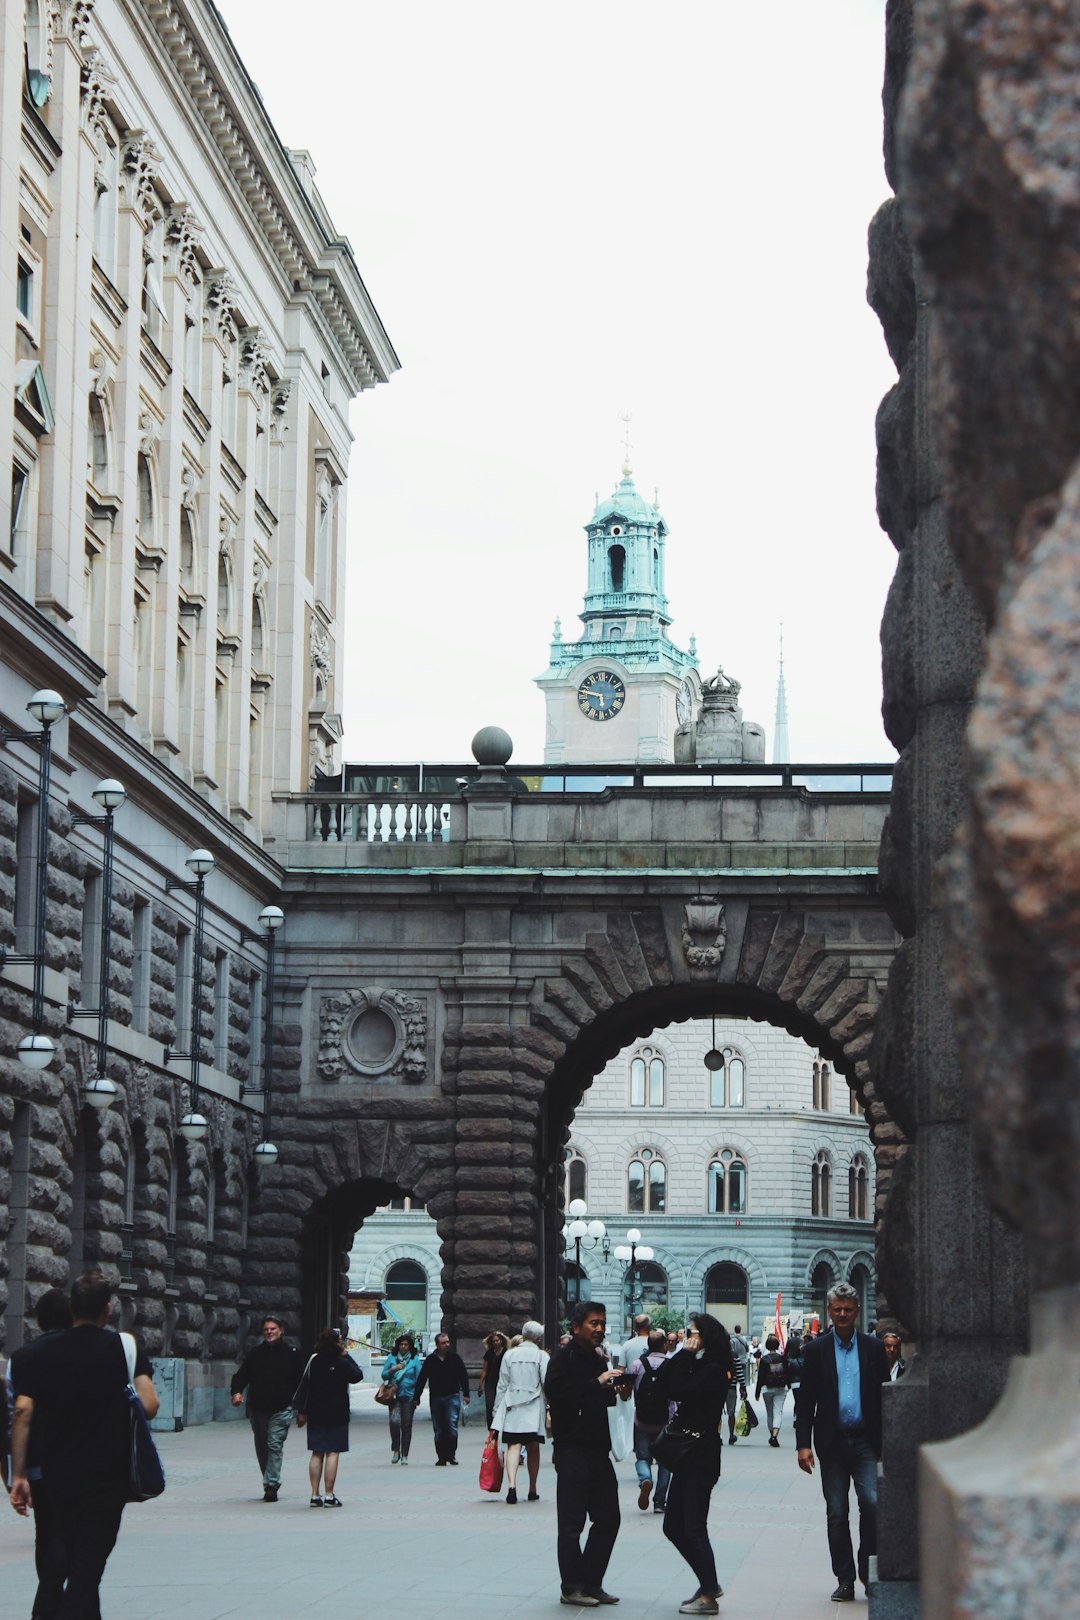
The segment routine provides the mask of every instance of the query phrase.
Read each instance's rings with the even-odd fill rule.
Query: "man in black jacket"
[[[450,1347],[448,1334],[438,1333],[435,1339],[435,1351],[425,1359],[418,1378],[413,1399],[415,1409],[426,1386],[430,1388],[430,1406],[434,1439],[437,1456],[436,1466],[457,1466],[458,1427],[462,1404],[468,1407],[470,1396],[468,1373],[463,1361]]]
[[[242,1405],[247,1388],[247,1414],[253,1434],[257,1458],[263,1476],[264,1502],[277,1502],[280,1487],[283,1449],[289,1428],[296,1414],[292,1401],[303,1371],[303,1360],[300,1350],[284,1341],[282,1320],[273,1314],[262,1320],[262,1343],[250,1350],[231,1381],[231,1399],[234,1406]]]
[[[860,1299],[851,1284],[839,1283],[830,1290],[827,1305],[832,1331],[806,1344],[801,1382],[796,1395],[795,1423],[798,1466],[809,1475],[814,1472],[814,1448],[821,1466],[821,1484],[826,1503],[828,1537],[833,1571],[839,1583],[831,1598],[836,1602],[854,1601],[856,1570],[850,1531],[848,1501],[851,1482],[855,1484],[861,1522],[857,1574],[866,1586],[869,1559],[876,1551],[876,1466],[881,1454],[881,1384],[888,1376],[885,1350],[879,1340],[856,1330]]]
[[[608,1369],[601,1348],[606,1330],[605,1306],[581,1301],[570,1312],[571,1342],[552,1353],[544,1385],[552,1420],[553,1462],[557,1477],[557,1547],[563,1605],[589,1608],[619,1601],[603,1589],[603,1580],[620,1526],[617,1480],[611,1463],[608,1409],[614,1406],[617,1394],[628,1400],[635,1382],[627,1369]],[[588,1518],[593,1522],[583,1550],[579,1541]]]

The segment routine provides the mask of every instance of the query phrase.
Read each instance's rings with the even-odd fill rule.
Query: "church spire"
[[[632,413],[623,413],[620,418],[624,425],[624,439],[623,443],[624,455],[622,474],[624,479],[629,479],[632,475],[630,432],[630,424],[632,420]]]
[[[781,620],[780,627],[779,663],[773,743],[772,763],[790,763],[787,704],[784,671],[783,640],[783,625]]]

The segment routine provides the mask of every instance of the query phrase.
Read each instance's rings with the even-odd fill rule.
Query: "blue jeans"
[[[639,1425],[635,1424],[634,1435],[635,1461],[636,1473],[639,1486],[652,1478],[652,1442],[655,1436],[644,1431]],[[664,1508],[671,1479],[671,1471],[657,1462],[657,1477],[654,1507]]]
[[[430,1395],[430,1405],[435,1447],[439,1461],[448,1462],[455,1458],[458,1440],[458,1428],[462,1396],[456,1393],[448,1396]]]
[[[296,1414],[292,1407],[287,1407],[278,1412],[270,1414],[248,1411],[248,1417],[253,1433],[258,1463],[262,1471],[264,1487],[280,1488],[284,1444],[291,1424]]]
[[[854,1482],[859,1509],[860,1543],[858,1557],[858,1578],[866,1583],[869,1558],[876,1553],[876,1515],[877,1459],[865,1433],[861,1431],[845,1433],[839,1430],[826,1454],[819,1454],[822,1489],[826,1504],[828,1538],[833,1572],[839,1582],[854,1584],[857,1575],[849,1524],[849,1486]]]

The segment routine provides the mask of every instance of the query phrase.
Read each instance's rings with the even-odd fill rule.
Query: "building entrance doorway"
[[[747,1330],[749,1319],[749,1283],[746,1273],[737,1264],[725,1262],[714,1265],[706,1275],[704,1290],[704,1307],[709,1314],[716,1317],[731,1334],[737,1325]]]

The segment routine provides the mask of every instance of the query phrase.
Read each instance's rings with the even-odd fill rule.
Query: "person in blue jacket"
[[[392,1450],[391,1463],[407,1466],[412,1435],[415,1391],[423,1361],[410,1334],[404,1332],[398,1336],[394,1349],[384,1362],[381,1375],[383,1384],[394,1387],[396,1398],[388,1409],[391,1446]]]

